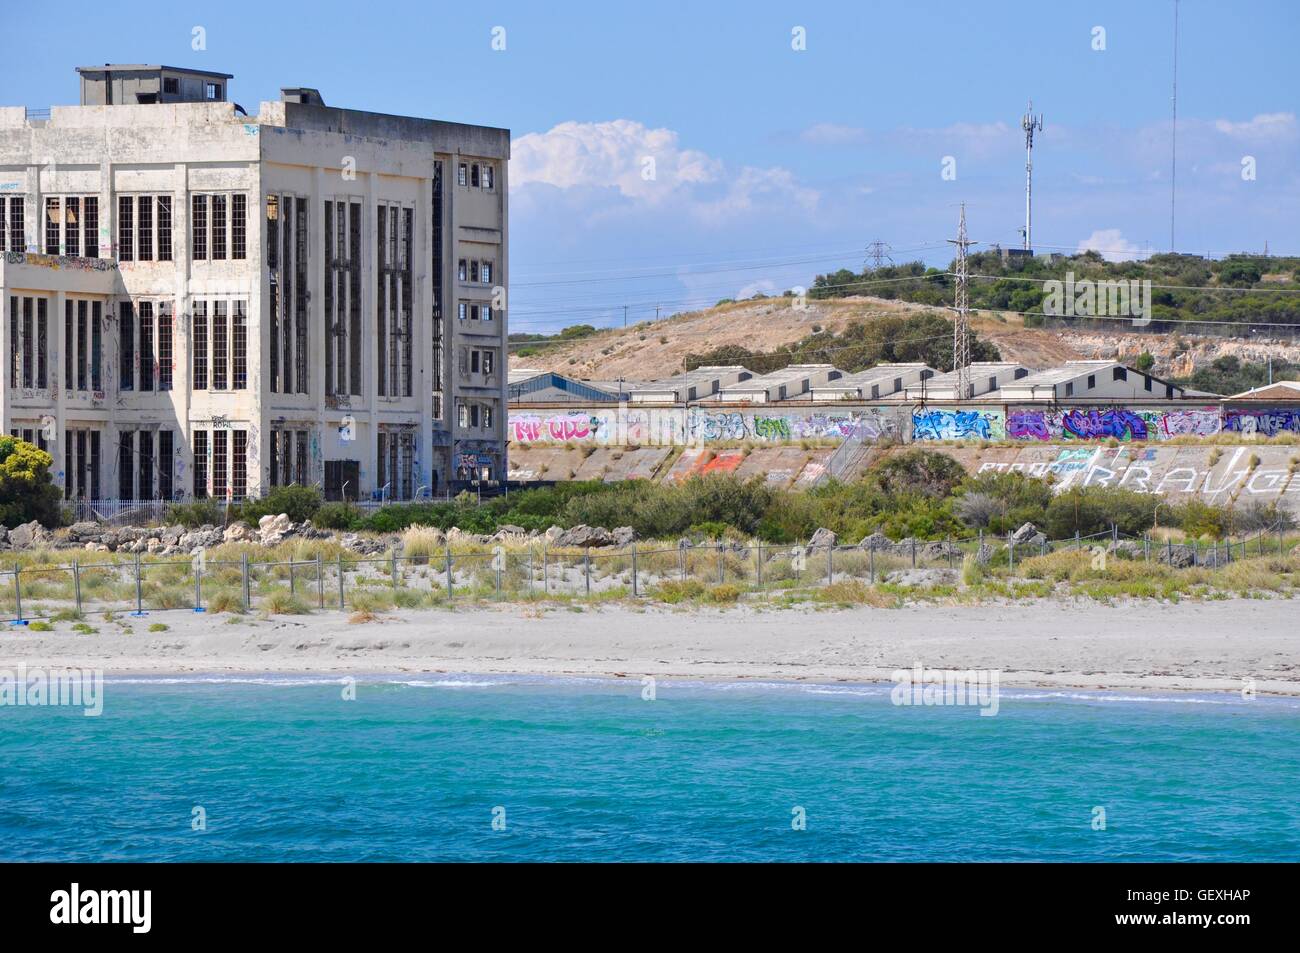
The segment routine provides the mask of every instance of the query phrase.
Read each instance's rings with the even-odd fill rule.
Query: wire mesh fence
[[[301,613],[324,610],[362,613],[443,605],[458,599],[542,600],[564,598],[642,598],[678,601],[707,593],[771,593],[857,583],[869,586],[954,582],[969,560],[988,570],[1014,574],[1032,569],[1034,558],[1072,552],[1128,562],[1162,563],[1172,570],[1224,567],[1248,558],[1285,556],[1298,541],[1279,525],[1237,539],[1184,541],[1112,531],[1063,539],[1000,537],[982,533],[963,539],[890,541],[875,535],[854,546],[815,541],[791,545],[736,541],[633,544],[619,548],[572,550],[533,545],[466,550],[442,548],[425,555],[343,555],[261,561],[243,554],[237,559],[141,557],[124,560],[0,565],[0,612],[8,623],[80,619],[89,614],[142,616],[162,611]]]

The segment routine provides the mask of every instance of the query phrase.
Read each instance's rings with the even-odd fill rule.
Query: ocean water
[[[287,677],[106,680],[104,714],[95,719],[69,708],[0,708],[0,860],[545,861],[1296,860],[1300,852],[1300,701],[1233,696],[1003,690],[997,717],[981,717],[975,707],[896,707],[886,686],[659,681],[655,700],[646,701],[639,680],[433,676],[359,678],[354,701],[344,701],[338,680]],[[206,830],[192,830],[196,806],[206,813]],[[1105,830],[1094,830],[1095,808],[1105,809]]]

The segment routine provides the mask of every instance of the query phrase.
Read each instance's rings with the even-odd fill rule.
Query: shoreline
[[[888,683],[897,669],[996,670],[1004,688],[1240,692],[1250,681],[1259,695],[1300,696],[1300,635],[1295,635],[1295,606],[1285,600],[1242,600],[1189,604],[1132,603],[1114,606],[1065,602],[952,607],[925,603],[888,610],[865,607],[803,611],[750,608],[694,609],[603,607],[576,612],[566,607],[507,606],[396,611],[373,621],[354,624],[339,612],[263,618],[156,612],[145,618],[98,623],[96,633],[10,631],[0,634],[0,666],[100,669],[106,676],[363,675],[381,676],[435,674],[705,679],[748,681]],[[147,632],[154,621],[168,625],[165,632]]]

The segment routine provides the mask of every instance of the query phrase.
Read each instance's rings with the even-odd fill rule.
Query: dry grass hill
[[[819,330],[839,331],[851,321],[929,309],[913,304],[868,297],[808,301],[806,309],[796,310],[788,297],[735,302],[624,328],[608,329],[578,340],[544,347],[540,352],[523,357],[511,356],[511,366],[555,371],[574,377],[596,380],[646,380],[662,378],[681,371],[686,354],[707,351],[723,345],[737,345],[764,352],[799,340]],[[1038,369],[1073,359],[1117,359],[1130,361],[1147,349],[1155,356],[1157,374],[1182,376],[1222,355],[1233,354],[1244,360],[1259,361],[1269,357],[1300,362],[1300,345],[1264,340],[1131,333],[1125,334],[1024,328],[1021,317],[1013,315],[981,315],[971,325],[981,337],[997,345],[1004,359],[1018,361]]]

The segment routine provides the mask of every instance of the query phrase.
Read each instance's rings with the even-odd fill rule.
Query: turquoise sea
[[[998,716],[981,718],[976,707],[895,707],[887,686],[659,681],[655,700],[643,700],[640,680],[428,675],[358,678],[355,701],[344,701],[339,679],[289,677],[108,679],[101,718],[67,708],[0,708],[0,860],[501,860],[557,861],[1048,860],[1296,860],[1300,848],[1300,701],[1217,695],[1172,695],[1003,689]],[[206,816],[206,830],[192,830],[196,807]],[[1097,807],[1105,810],[1105,830],[1093,830]]]

